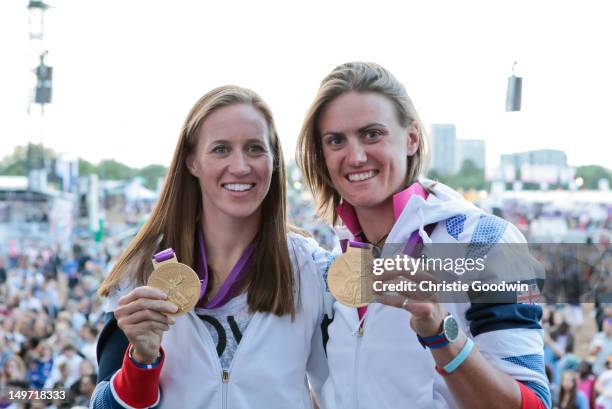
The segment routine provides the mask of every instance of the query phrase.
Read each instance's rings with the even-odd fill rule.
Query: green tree
[[[0,165],[0,175],[13,176],[22,176],[26,175],[27,171],[26,160],[20,160],[9,163],[5,165]]]
[[[137,171],[134,169],[126,165],[111,159],[112,160],[103,160],[98,164],[97,168],[100,179],[105,180],[123,180],[128,179],[136,175]]]
[[[427,174],[428,179],[437,180],[441,181],[441,177],[442,177],[438,171],[434,170],[430,170]]]
[[[458,173],[455,174],[445,175],[440,174],[434,170],[429,172],[428,177],[432,179],[437,180],[453,188],[458,189],[460,188],[465,190],[474,189],[478,190],[487,189],[489,184],[486,182],[485,177],[484,170],[479,168],[470,160],[465,160],[462,165]]]
[[[52,149],[46,148],[39,144],[32,144],[30,143],[26,146],[16,146],[12,154],[5,156],[0,162],[0,175],[15,176],[26,176],[29,162],[30,166],[37,168],[44,165],[43,158],[46,163],[51,164],[56,159],[57,155]]]
[[[471,160],[467,159],[465,160],[464,160],[460,169],[459,174],[465,176],[480,176],[484,177],[484,172],[483,170],[478,168]]]
[[[611,186],[612,184],[612,172],[608,169],[601,166],[595,165],[588,165],[586,166],[577,167],[576,172],[576,177],[580,177],[584,180],[583,188],[590,189],[598,189],[598,181],[601,179],[607,179]]]
[[[81,158],[79,158],[78,167],[79,165],[79,176],[86,176],[97,173],[97,166],[86,160]]]
[[[26,160],[27,156],[27,147],[23,146],[16,146],[12,154],[5,156],[0,162],[0,174],[10,176],[15,176],[26,175],[27,164]]]
[[[138,171],[138,175],[145,179],[145,186],[150,189],[155,190],[157,187],[157,182],[159,178],[164,178],[167,172],[167,168],[162,165],[153,164],[147,166],[143,168]]]

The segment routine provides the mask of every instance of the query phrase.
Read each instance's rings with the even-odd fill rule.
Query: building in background
[[[450,174],[454,173],[457,167],[456,162],[457,157],[456,148],[456,128],[454,124],[432,124],[431,129],[432,151],[432,164],[431,169],[434,170],[440,174]]]
[[[448,175],[456,173],[460,170],[462,165],[465,160],[470,160],[479,169],[485,170],[486,153],[484,140],[467,139],[463,140],[457,138],[456,126],[453,124],[432,124],[431,129],[432,153],[432,164],[431,169],[442,175]]]
[[[520,181],[520,182],[541,184],[544,187],[551,184],[557,184],[566,185],[573,182],[575,175],[575,169],[567,164],[567,156],[564,151],[548,149],[543,149],[510,154],[501,155],[500,165],[502,173],[502,177],[504,181],[509,182]]]
[[[456,140],[457,147],[456,171],[459,171],[465,160],[469,160],[479,169],[484,170],[486,157],[485,142],[484,140],[467,139],[463,140]]]
[[[28,180],[27,176],[0,176],[0,256],[7,254],[11,255],[24,254],[28,248],[43,249],[47,247],[55,249],[61,248],[66,249],[71,245],[74,222],[74,199],[71,193],[47,190],[43,192],[29,190]]]

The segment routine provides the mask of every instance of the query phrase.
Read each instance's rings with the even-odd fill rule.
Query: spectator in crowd
[[[97,342],[97,331],[96,327],[92,324],[88,323],[83,326],[82,327],[79,333],[79,337],[81,341],[80,345],[79,350],[85,357],[88,361],[93,364],[95,369],[97,370],[96,348]]]
[[[0,284],[2,284],[6,282],[7,276],[7,272],[5,266],[5,262],[3,257],[0,257]]]
[[[51,318],[55,318],[59,312],[61,308],[61,303],[57,279],[50,277],[46,281],[40,295],[41,302],[44,308],[48,314]]]
[[[561,377],[561,381],[559,395],[557,402],[557,409],[589,409],[588,400],[584,393],[578,390],[577,385],[577,381],[578,377],[576,372],[570,371],[564,371]]]
[[[96,367],[93,362],[90,361],[86,359],[83,359],[80,364],[79,367],[79,377],[88,376],[86,375],[96,374]]]
[[[605,369],[605,365],[610,355],[612,355],[612,317],[610,317],[603,320],[603,331],[596,334],[591,343],[590,348],[590,355],[594,357],[593,372],[598,375],[602,373]]]
[[[46,407],[46,409],[66,409],[70,408],[75,409],[72,405],[71,396],[69,395],[63,399],[52,399],[49,406]],[[65,391],[64,384],[60,382],[53,386],[56,390],[60,390]]]
[[[80,365],[83,359],[77,352],[75,346],[71,344],[67,344],[63,349],[61,354],[56,358],[56,365],[54,365],[50,376],[45,384],[45,387],[50,388],[58,381],[62,380],[67,387],[69,387],[79,379],[80,372],[79,371]],[[62,364],[66,364],[67,377],[64,379],[59,369]]]
[[[57,389],[60,387],[65,388],[67,385],[68,380],[70,376],[70,372],[68,364],[65,362],[53,366],[59,371],[59,379],[54,382],[48,382],[47,386],[52,385],[52,388]]]
[[[561,370],[559,368],[559,363],[568,351],[573,351],[574,347],[574,337],[570,330],[569,326],[562,317],[562,315],[555,312],[552,313],[555,318],[555,324],[558,320],[562,321],[556,326],[548,326],[544,332],[544,349],[545,363],[550,366],[553,372],[553,382],[558,385],[560,381]]]
[[[27,384],[26,369],[25,363],[21,357],[15,355],[8,359],[4,366],[3,371],[3,376],[5,384]]]
[[[597,409],[612,409],[612,369],[610,369],[612,361],[612,357],[609,357],[606,365],[606,369],[599,375],[597,380],[595,384],[595,389],[598,396],[596,400],[596,405]]]
[[[96,376],[94,372],[90,374],[81,376],[77,382],[70,388],[70,394],[74,405],[79,406],[85,407],[89,407],[90,400],[96,385]]]
[[[54,359],[53,361],[53,352],[51,347],[45,342],[40,342],[30,357],[30,361],[28,364],[28,379],[30,386],[39,389],[43,387],[53,368]]]
[[[584,394],[588,399],[589,409],[595,409],[595,387],[594,389],[596,379],[592,371],[592,365],[587,361],[582,361],[579,365],[579,369],[578,390],[584,393]]]

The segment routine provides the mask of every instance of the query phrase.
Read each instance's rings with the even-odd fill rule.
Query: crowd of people
[[[612,281],[610,275],[612,271],[612,256],[606,234],[612,222],[612,218],[594,218],[589,213],[579,209],[551,210],[532,205],[516,205],[505,208],[504,217],[516,224],[532,245],[529,249],[542,263],[546,272],[546,277],[541,299],[546,302],[542,322],[545,343],[544,354],[547,376],[550,382],[554,408],[563,409],[612,409],[612,303]],[[535,227],[552,220],[561,220],[567,227],[563,237],[558,237],[553,241],[548,237],[545,243],[536,244],[539,240]]]
[[[550,382],[554,407],[561,409],[573,408],[578,409],[607,409],[612,408],[612,307],[605,305],[597,305],[592,310],[583,306],[589,313],[580,325],[570,325],[576,315],[569,304],[545,305],[543,319],[544,337],[545,343],[544,354],[547,376]],[[595,325],[597,333],[590,339],[585,336],[580,336],[581,332],[591,325]]]
[[[104,247],[88,244],[75,243],[70,254],[61,254],[50,249],[38,250],[31,248],[21,254],[14,254],[0,259],[0,407],[19,407],[16,400],[9,400],[9,391],[21,389],[53,389],[65,391],[64,398],[55,401],[27,402],[32,407],[61,407],[88,406],[90,397],[96,384],[96,347],[97,337],[103,325],[102,300],[96,296],[95,292],[109,265],[112,257]]]

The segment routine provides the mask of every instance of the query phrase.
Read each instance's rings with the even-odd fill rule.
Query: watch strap
[[[425,350],[426,348],[434,349],[441,348],[449,344],[449,340],[446,336],[444,330],[444,322],[445,318],[440,325],[439,333],[432,336],[422,337],[417,334],[417,338]],[[451,314],[447,314],[448,317]]]
[[[417,334],[417,337],[422,346],[425,348],[435,349],[443,347],[449,344],[449,341],[443,333],[428,337],[422,337]]]

